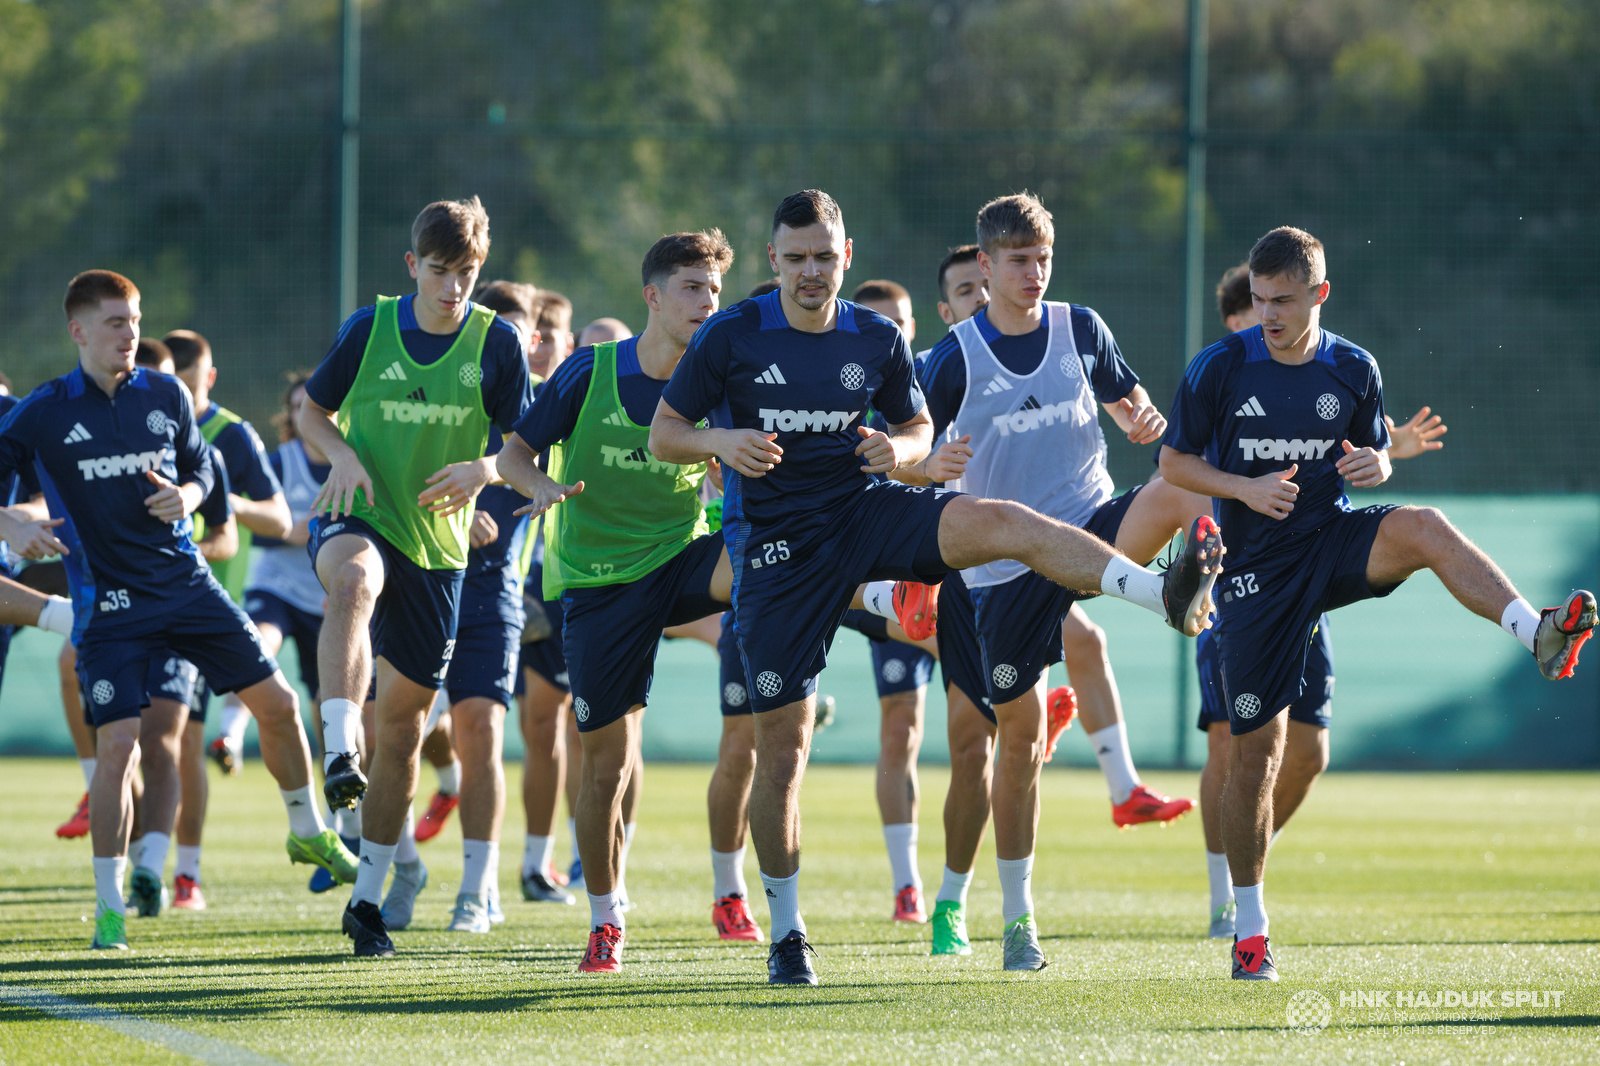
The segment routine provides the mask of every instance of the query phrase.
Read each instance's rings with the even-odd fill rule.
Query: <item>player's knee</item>
[[[374,577],[367,566],[356,559],[348,559],[332,567],[325,581],[330,598],[337,598],[347,603],[364,602],[375,599]]]
[[[1063,641],[1064,661],[1070,674],[1077,677],[1087,670],[1102,668],[1107,656],[1107,644],[1105,632],[1102,628],[1086,619],[1078,623],[1070,613],[1067,624],[1063,628]]]
[[[990,748],[986,742],[972,741],[957,747],[953,746],[950,753],[952,778],[967,783],[980,782],[988,778],[990,767]]]

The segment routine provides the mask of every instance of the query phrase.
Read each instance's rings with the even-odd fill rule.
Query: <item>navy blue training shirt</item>
[[[562,362],[549,379],[536,392],[534,402],[514,429],[522,439],[535,453],[542,453],[552,445],[568,439],[574,431],[591,384],[594,364],[594,347],[587,345]],[[616,358],[618,396],[629,418],[640,426],[650,426],[667,381],[650,377],[643,372],[637,353],[638,336],[618,342]]]
[[[218,432],[212,443],[221,454],[229,477],[230,491],[255,501],[267,500],[283,491],[278,476],[273,472],[268,455],[255,429],[247,421],[227,425]],[[217,416],[218,407],[212,403],[196,421],[199,426],[204,427]]]
[[[1224,472],[1252,478],[1299,465],[1294,480],[1299,487],[1294,509],[1282,520],[1255,512],[1237,499],[1218,500],[1215,508],[1232,568],[1268,553],[1296,537],[1320,528],[1337,512],[1351,509],[1336,463],[1344,454],[1341,442],[1348,439],[1354,447],[1389,448],[1391,440],[1384,418],[1381,375],[1371,354],[1324,329],[1312,360],[1296,366],[1273,360],[1259,326],[1221,339],[1192,359],[1173,404],[1174,414],[1162,443],[1178,452],[1202,456]]]
[[[190,521],[161,522],[148,512],[144,501],[159,490],[145,475],[152,469],[174,483],[194,482],[209,496],[216,480],[211,457],[195,422],[189,392],[176,378],[136,367],[112,397],[105,394],[80,368],[40,386],[0,422],[0,482],[31,465],[54,517],[70,518],[80,544],[72,548],[87,579],[74,598],[78,630],[100,617],[113,624],[141,621],[167,614],[203,593],[210,571],[190,540]]]
[[[870,406],[896,426],[912,420],[924,406],[910,351],[899,328],[888,319],[860,305],[838,299],[836,329],[815,335],[789,327],[777,291],[741,302],[709,319],[698,330],[662,397],[681,416],[697,423],[726,403],[730,428],[775,432],[783,460],[762,478],[746,478],[731,468],[724,469],[725,516],[759,525],[777,524],[797,511],[825,510],[874,483],[855,451],[861,440],[857,430]]]
[[[1109,328],[1095,311],[1082,305],[1069,305],[1075,345],[1096,398],[1101,404],[1113,404],[1125,397],[1139,384],[1139,379],[1125,361]],[[933,348],[919,366],[920,382],[924,391],[937,438],[942,435],[959,410],[967,387],[966,364],[953,329]],[[1049,319],[1046,315],[1039,328],[1023,335],[1003,335],[990,323],[985,306],[974,316],[978,329],[998,361],[1010,371],[1021,376],[1030,375],[1040,367],[1049,343]]]
[[[483,408],[501,431],[508,434],[532,399],[522,336],[510,322],[498,315],[489,326],[481,359]],[[369,306],[357,310],[342,326],[332,348],[306,384],[307,397],[329,412],[339,409],[355,380],[369,341],[377,307]],[[444,356],[460,333],[445,335],[428,333],[419,327],[413,309],[414,295],[401,299],[397,310],[401,341],[411,359],[420,365],[431,365]]]

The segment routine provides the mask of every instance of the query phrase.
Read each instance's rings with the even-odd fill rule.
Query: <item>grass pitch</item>
[[[1594,1063],[1600,1056],[1600,894],[1600,774],[1329,775],[1272,853],[1268,899],[1282,982],[1274,987],[1228,981],[1226,943],[1205,940],[1207,900],[1199,817],[1168,828],[1115,833],[1098,773],[1048,770],[1035,880],[1037,912],[1051,966],[1035,976],[1001,972],[999,893],[989,846],[980,858],[969,907],[975,955],[959,961],[929,959],[927,930],[892,924],[890,883],[867,767],[813,767],[806,780],[802,900],[819,953],[819,989],[770,989],[764,982],[765,947],[719,943],[709,925],[710,880],[703,803],[708,767],[651,765],[628,881],[635,901],[623,976],[599,979],[574,972],[586,932],[587,908],[523,904],[516,887],[521,819],[512,805],[500,878],[509,921],[487,937],[444,933],[461,868],[457,823],[421,850],[433,876],[395,960],[354,960],[337,924],[348,890],[312,897],[281,849],[286,823],[270,778],[252,761],[242,779],[214,780],[204,879],[211,910],[128,921],[133,953],[115,957],[87,951],[93,906],[88,843],[52,837],[81,790],[70,760],[1,762],[9,826],[0,886],[0,1063],[163,1062],[182,1059],[163,1045],[14,1004],[18,986],[232,1044],[210,1061],[247,1061],[250,1053],[289,1063],[608,1062],[1172,1062]],[[921,865],[932,895],[941,865],[944,770],[924,770]],[[1157,788],[1193,794],[1195,775],[1150,775]]]

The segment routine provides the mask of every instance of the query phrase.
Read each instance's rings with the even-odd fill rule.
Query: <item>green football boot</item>
[[[89,948],[96,950],[129,950],[126,934],[126,924],[124,914],[112,910],[102,901],[97,901],[95,932]]]
[[[309,838],[299,838],[292,834],[287,838],[286,850],[292,863],[304,863],[318,866],[328,871],[338,884],[354,884],[358,868],[356,858],[344,845],[334,830],[325,828],[319,835]]]
[[[967,933],[963,904],[953,900],[937,901],[932,920],[932,943],[931,956],[945,955],[966,956],[973,952]]]

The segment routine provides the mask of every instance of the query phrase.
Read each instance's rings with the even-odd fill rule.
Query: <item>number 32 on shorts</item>
[[[1230,602],[1247,597],[1260,591],[1254,573],[1249,573],[1241,575],[1230,575],[1225,580],[1232,587],[1223,592],[1223,602]]]
[[[757,569],[791,559],[791,553],[786,539],[762,544],[755,555],[749,559],[751,568]]]

